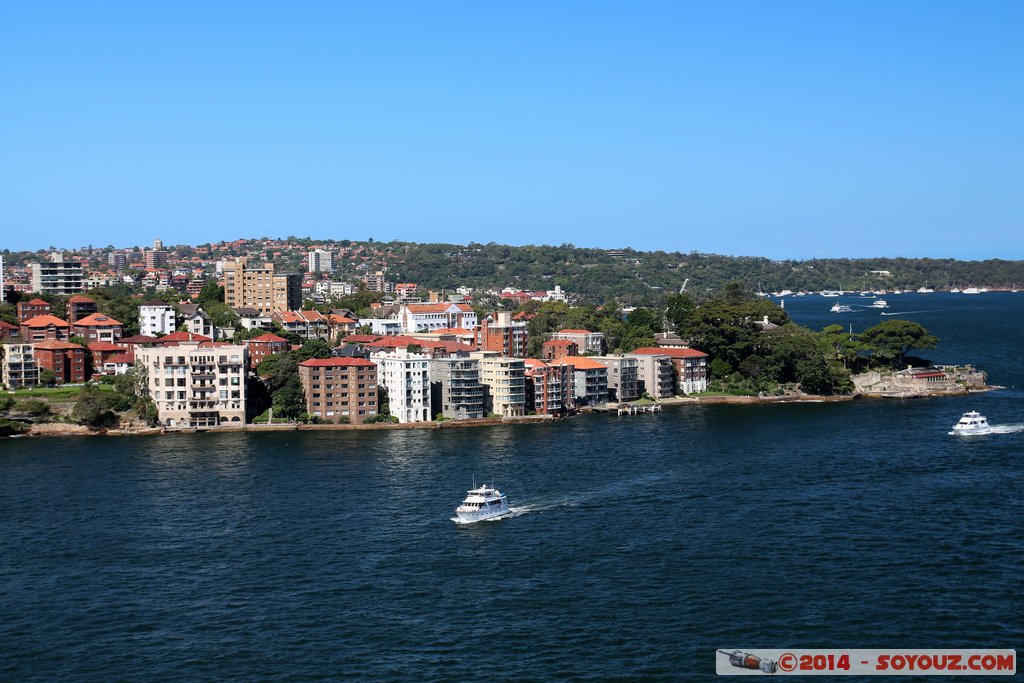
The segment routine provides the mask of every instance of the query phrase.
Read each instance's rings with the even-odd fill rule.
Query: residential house
[[[105,359],[102,368],[102,374],[110,376],[123,375],[134,367],[134,354],[131,352],[124,353],[111,356]]]
[[[86,381],[86,365],[85,348],[79,345],[55,339],[48,339],[34,344],[34,356],[39,369],[48,369],[54,372],[57,383],[82,383]]]
[[[35,357],[32,344],[22,343],[10,343],[3,346],[3,356],[0,360],[0,379],[7,389],[35,386],[38,382],[39,367]]]
[[[208,343],[214,340],[210,337],[186,331],[172,333],[159,338],[154,341],[154,346],[175,346],[184,343]],[[123,339],[121,343],[126,343]]]
[[[273,330],[273,320],[270,314],[261,313],[258,309],[250,307],[240,307],[232,309],[239,319],[239,323],[241,327],[247,330],[261,329],[267,331]]]
[[[184,341],[174,345],[135,349],[135,359],[146,371],[148,393],[156,403],[160,424],[166,427],[207,428],[223,424],[242,424],[246,422],[246,375],[248,363],[248,351],[244,346],[206,342]]]
[[[100,313],[94,313],[71,324],[72,336],[80,336],[87,342],[102,341],[113,343],[123,337],[124,327],[122,323],[110,317]]]
[[[273,321],[280,325],[287,332],[294,333],[304,339],[330,339],[330,332],[327,318],[317,310],[296,310],[294,311],[273,311],[272,316]]]
[[[183,324],[189,332],[209,338],[213,340],[217,338],[217,331],[209,314],[205,311],[198,304],[178,303],[178,309],[183,319]]]
[[[468,303],[443,302],[426,304],[420,303],[412,303],[404,304],[399,308],[398,317],[403,332],[407,334],[444,328],[459,327],[467,327],[472,328],[477,325],[476,313]]]
[[[454,420],[480,418],[484,416],[484,388],[480,381],[480,369],[478,360],[466,358],[444,358],[430,360],[431,398],[432,407],[435,413]]]
[[[21,328],[5,321],[0,320],[0,340],[6,340],[21,341]]]
[[[113,356],[125,354],[127,348],[107,341],[93,341],[86,346],[89,353],[89,365],[92,371],[86,374],[106,374],[103,369],[107,360]]]
[[[306,402],[306,411],[309,415],[318,417],[326,422],[337,423],[344,420],[352,424],[363,424],[369,418],[376,416],[378,408],[377,367],[372,361],[361,358],[332,357],[328,359],[310,359],[299,363],[298,370]]]

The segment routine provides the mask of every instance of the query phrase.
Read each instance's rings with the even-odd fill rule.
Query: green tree
[[[110,410],[108,400],[98,388],[91,384],[87,384],[82,387],[77,400],[72,410],[72,418],[80,424],[93,428],[99,428],[116,426],[118,422],[117,416]]]
[[[305,400],[300,380],[296,372],[287,379],[282,387],[273,393],[272,403],[275,417],[279,417],[283,419],[297,419],[305,410]]]
[[[666,318],[673,328],[678,330],[684,328],[694,315],[696,310],[696,306],[693,300],[689,295],[685,294],[675,294],[668,297],[666,314]]]
[[[205,282],[197,298],[196,302],[203,306],[204,310],[208,311],[207,304],[220,303],[225,303],[225,295],[224,288],[218,285],[216,280],[210,279]]]
[[[39,370],[38,383],[43,386],[51,386],[57,383],[57,378],[55,372],[48,368],[43,368]]]
[[[879,360],[896,367],[903,367],[908,352],[912,349],[931,349],[937,346],[939,339],[930,334],[926,328],[913,321],[894,319],[885,321],[866,330],[859,335],[859,340],[869,348]]]

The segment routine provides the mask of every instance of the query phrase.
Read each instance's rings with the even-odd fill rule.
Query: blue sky
[[[0,248],[23,249],[91,244],[192,243],[265,235],[384,240],[572,244],[804,258],[823,256],[929,256],[1024,259],[1024,2],[492,2],[249,2],[88,3],[8,2],[0,10]]]

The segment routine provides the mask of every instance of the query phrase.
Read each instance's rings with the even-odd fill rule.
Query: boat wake
[[[879,315],[886,316],[907,315],[928,312],[923,310],[919,310],[915,311],[895,312],[883,312]]]

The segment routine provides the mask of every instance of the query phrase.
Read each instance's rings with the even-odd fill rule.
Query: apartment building
[[[182,342],[175,345],[134,349],[136,362],[145,368],[147,376],[147,391],[157,405],[160,424],[166,427],[195,428],[208,428],[223,424],[243,425],[246,421],[246,372],[248,365],[248,350],[243,346],[211,342]]]
[[[429,359],[426,355],[409,352],[403,348],[387,353],[375,353],[370,358],[378,367],[378,385],[387,390],[390,414],[398,418],[400,423],[423,422],[432,420]]]
[[[35,298],[27,302],[21,301],[16,304],[16,312],[19,324],[23,324],[29,320],[38,316],[51,314],[51,306],[49,302],[39,298]]]
[[[567,362],[546,362],[536,359],[526,359],[525,364],[525,386],[526,410],[538,414],[563,415],[574,407],[573,396],[573,366]]]
[[[57,383],[82,383],[86,381],[86,349],[81,346],[64,341],[49,339],[34,344],[34,356],[39,369],[48,369],[54,372]]]
[[[75,295],[68,299],[65,309],[67,322],[74,324],[81,319],[98,312],[97,301],[83,295]]]
[[[113,343],[123,337],[124,327],[122,323],[110,317],[100,313],[94,313],[79,320],[71,325],[72,336],[80,336],[88,342],[100,341]]]
[[[478,360],[465,358],[443,358],[430,360],[431,400],[435,416],[439,413],[449,419],[465,419],[480,418],[484,416],[484,388],[480,381],[480,368]]]
[[[470,353],[471,357],[478,360],[480,365],[480,381],[484,386],[484,410],[489,414],[493,413],[505,417],[525,416],[525,365],[523,360],[492,352],[481,352]]]
[[[308,272],[313,273],[319,272],[324,273],[333,273],[335,269],[335,256],[333,252],[319,248],[309,252],[307,256]]]
[[[260,267],[250,266],[246,257],[241,257],[234,261],[226,261],[223,265],[225,296],[225,303],[231,308],[249,307],[257,309],[261,313],[300,309],[302,302],[302,273],[276,273],[273,264],[266,264]]]
[[[552,340],[567,340],[575,343],[580,354],[592,354],[599,355],[604,353],[604,337],[602,332],[593,332],[583,329],[563,329],[550,335]]]
[[[0,361],[0,380],[7,389],[35,386],[38,382],[39,367],[35,357],[32,344],[22,343],[12,343],[3,346],[3,357]]]
[[[271,355],[288,351],[291,347],[288,341],[278,335],[271,333],[267,333],[257,337],[246,340],[242,343],[247,346],[249,350],[249,358],[250,366],[254,368],[267,357]]]
[[[82,292],[84,288],[84,273],[82,264],[76,261],[65,261],[61,252],[53,252],[48,261],[31,264],[32,278],[32,290],[42,294],[51,294],[63,296],[69,296]]]
[[[621,402],[633,401],[639,398],[641,393],[638,375],[638,359],[628,356],[594,356],[592,359],[608,367],[607,379],[608,395],[609,400]]]
[[[633,354],[626,355],[636,359],[638,363],[637,372],[641,393],[645,392],[651,397],[656,399],[674,396],[675,374],[671,357],[665,354]]]
[[[474,328],[477,324],[477,316],[470,305],[463,303],[442,302],[429,304],[413,303],[401,305],[398,312],[398,319],[403,333],[410,334],[420,332],[431,332],[439,329],[450,328]]]
[[[708,354],[695,349],[679,347],[645,347],[633,350],[632,355],[665,355],[671,358],[675,375],[675,393],[690,393],[706,391],[708,378]]]
[[[46,314],[34,317],[21,324],[21,337],[24,342],[33,343],[45,340],[67,340],[71,335],[71,326],[66,322],[52,315]]]
[[[159,300],[150,300],[140,305],[139,316],[140,335],[156,337],[172,333],[176,328],[176,316],[174,308],[166,302]]]
[[[478,346],[481,351],[488,351],[519,358],[525,358],[527,354],[528,337],[527,323],[523,321],[513,320],[512,313],[506,311],[490,313],[481,323],[478,335]]]
[[[367,359],[350,357],[334,357],[326,359],[310,359],[299,363],[298,370],[306,402],[306,412],[311,416],[317,416],[326,422],[335,423],[346,421],[352,424],[363,424],[368,419],[377,415],[378,405],[377,366]]]
[[[573,385],[574,397],[577,405],[598,405],[608,402],[608,367],[592,358],[580,356],[571,359],[573,370]]]

